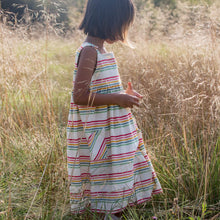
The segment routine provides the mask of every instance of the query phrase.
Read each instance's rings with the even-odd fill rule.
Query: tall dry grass
[[[137,48],[133,50],[121,44],[108,46],[108,50],[113,50],[117,59],[121,76],[125,85],[128,81],[132,81],[134,87],[145,96],[140,108],[133,110],[140,128],[143,132],[147,149],[158,175],[164,190],[164,194],[154,198],[149,204],[129,209],[124,213],[125,219],[150,219],[153,215],[160,219],[219,219],[220,205],[220,184],[219,180],[220,168],[220,83],[220,48],[218,7],[190,7],[186,5],[180,5],[178,11],[179,18],[177,23],[172,20],[168,11],[153,10],[146,9],[137,15],[136,23],[131,31],[131,38]],[[88,212],[81,216],[71,216],[69,212],[68,186],[66,160],[66,140],[65,129],[72,85],[72,74],[74,63],[74,52],[83,39],[82,35],[76,31],[68,38],[64,39],[50,34],[49,28],[41,32],[37,38],[27,32],[25,27],[11,31],[1,23],[0,32],[1,55],[0,66],[0,150],[0,219],[97,219],[96,215]],[[195,22],[189,23],[193,17]]]

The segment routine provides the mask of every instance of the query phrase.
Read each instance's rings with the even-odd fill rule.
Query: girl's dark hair
[[[80,24],[79,29],[84,31],[84,33],[90,36],[97,37],[105,40],[109,40],[113,41],[117,40],[126,41],[126,34],[129,27],[132,22],[133,22],[135,14],[134,4],[133,4],[132,0],[88,0],[87,6],[84,18]]]

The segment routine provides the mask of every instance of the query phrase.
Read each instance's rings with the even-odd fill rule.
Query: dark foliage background
[[[86,0],[64,0],[66,1],[60,0],[1,0],[1,14],[7,15],[6,23],[7,22],[12,25],[16,24],[29,23],[33,23],[37,21],[44,23],[49,14],[51,22],[53,19],[54,25],[56,22],[56,25],[66,29],[70,29],[71,18],[78,16],[83,12],[84,7],[86,3]],[[178,2],[181,1],[181,2],[185,1],[189,2],[193,4],[201,3],[201,1],[206,4],[211,4],[215,0],[134,0],[136,6],[139,11],[149,6],[149,3],[155,7],[166,8],[173,10],[176,8]]]
[[[62,27],[68,28],[69,23],[68,10],[69,5],[70,7],[71,1],[72,3],[75,1],[50,0],[46,1],[47,0],[2,0],[1,3],[1,10],[2,14],[7,15],[5,20],[9,25],[20,24],[24,24],[38,22],[44,23],[49,17],[51,22],[52,21],[57,25],[62,24]]]

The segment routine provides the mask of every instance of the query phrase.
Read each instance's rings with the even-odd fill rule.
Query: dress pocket
[[[100,129],[98,130],[97,130],[90,135],[88,139],[88,143],[90,150],[90,159],[93,161],[105,159],[107,158],[107,148],[105,134],[105,129]]]

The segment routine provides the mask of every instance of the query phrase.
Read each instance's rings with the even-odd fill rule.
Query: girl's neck
[[[87,36],[85,40],[87,42],[93,44],[98,47],[99,50],[102,50],[104,45],[105,40],[95,37],[89,36]]]

